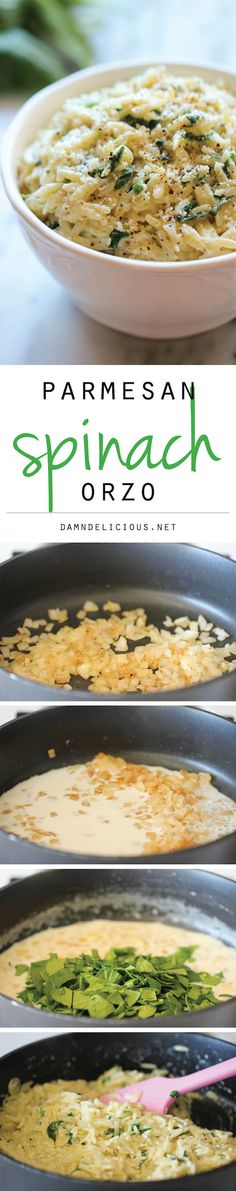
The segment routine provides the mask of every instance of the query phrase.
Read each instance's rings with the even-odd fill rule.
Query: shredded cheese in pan
[[[144,1078],[144,1073],[113,1068],[91,1083],[82,1080],[62,1080],[32,1087],[29,1083],[21,1086],[17,1079],[12,1081],[0,1115],[0,1151],[15,1159],[40,1169],[77,1178],[122,1180],[121,1181],[174,1179],[204,1171],[212,1170],[236,1160],[236,1141],[229,1132],[199,1127],[191,1122],[189,1098],[183,1098],[179,1106],[163,1117],[140,1108],[138,1104],[111,1102],[103,1104],[99,1098],[103,1092]]]
[[[88,248],[128,258],[153,261],[184,261],[215,256],[236,250],[236,98],[221,85],[205,82],[202,78],[177,76],[161,67],[149,69],[139,76],[118,82],[110,89],[68,98],[44,130],[40,130],[36,139],[25,151],[19,163],[19,187],[28,206],[44,223],[61,235]]]
[[[196,620],[190,620],[186,615],[173,620],[167,615],[161,628],[149,622],[147,614],[143,608],[123,610],[118,602],[107,600],[101,609],[94,601],[86,600],[82,608],[76,613],[79,623],[77,629],[68,624],[69,614],[66,609],[48,609],[48,621],[44,619],[35,621],[28,617],[13,636],[4,636],[0,641],[0,664],[4,668],[29,679],[64,688],[69,686],[73,678],[85,680],[89,690],[100,692],[118,692],[147,691],[185,687],[219,677],[236,667],[236,642],[228,642],[229,634],[223,627],[215,626],[200,614]]]

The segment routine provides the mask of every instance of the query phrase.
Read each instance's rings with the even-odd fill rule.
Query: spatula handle
[[[223,1062],[180,1078],[173,1081],[174,1087],[184,1092],[189,1090],[193,1091],[236,1075],[236,1057]]]

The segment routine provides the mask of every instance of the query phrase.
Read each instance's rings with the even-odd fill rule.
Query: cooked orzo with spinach
[[[118,81],[111,89],[69,97],[54,115],[48,127],[39,131],[38,137],[25,151],[19,163],[18,176],[20,190],[27,205],[44,224],[64,237],[91,249],[118,256],[154,261],[180,261],[211,257],[236,250],[236,99],[219,81],[217,86],[197,77],[176,76],[162,67],[157,66],[129,80]]]
[[[164,1116],[146,1110],[137,1103],[118,1103],[115,1099],[117,1089],[159,1072],[154,1068],[145,1073],[134,1070],[123,1070],[118,1066],[110,1069],[92,1081],[81,1079],[63,1079],[33,1086],[31,1082],[21,1085],[17,1076],[10,1081],[8,1093],[0,1110],[0,1152],[17,1161],[53,1173],[76,1179],[132,1181],[160,1181],[190,1176],[198,1172],[210,1171],[234,1162],[236,1158],[236,1141],[231,1132],[220,1129],[197,1126],[191,1119],[191,1097],[182,1097],[180,1102],[173,1100],[173,1109]],[[111,1095],[110,1101],[104,1105],[100,1097],[109,1091]]]

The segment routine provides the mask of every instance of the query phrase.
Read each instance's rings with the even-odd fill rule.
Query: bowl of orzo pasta
[[[175,338],[204,331],[228,321],[236,314],[236,76],[218,67],[133,62],[96,67],[76,73],[38,93],[22,107],[6,135],[3,152],[3,173],[7,193],[19,217],[25,235],[48,270],[65,286],[81,309],[96,320],[138,336]]]

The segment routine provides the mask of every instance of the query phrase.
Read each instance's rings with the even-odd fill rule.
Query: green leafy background
[[[100,16],[105,0],[0,0],[0,93],[19,92],[30,94],[41,87],[55,81],[74,70],[85,67],[92,61],[92,32]]]

